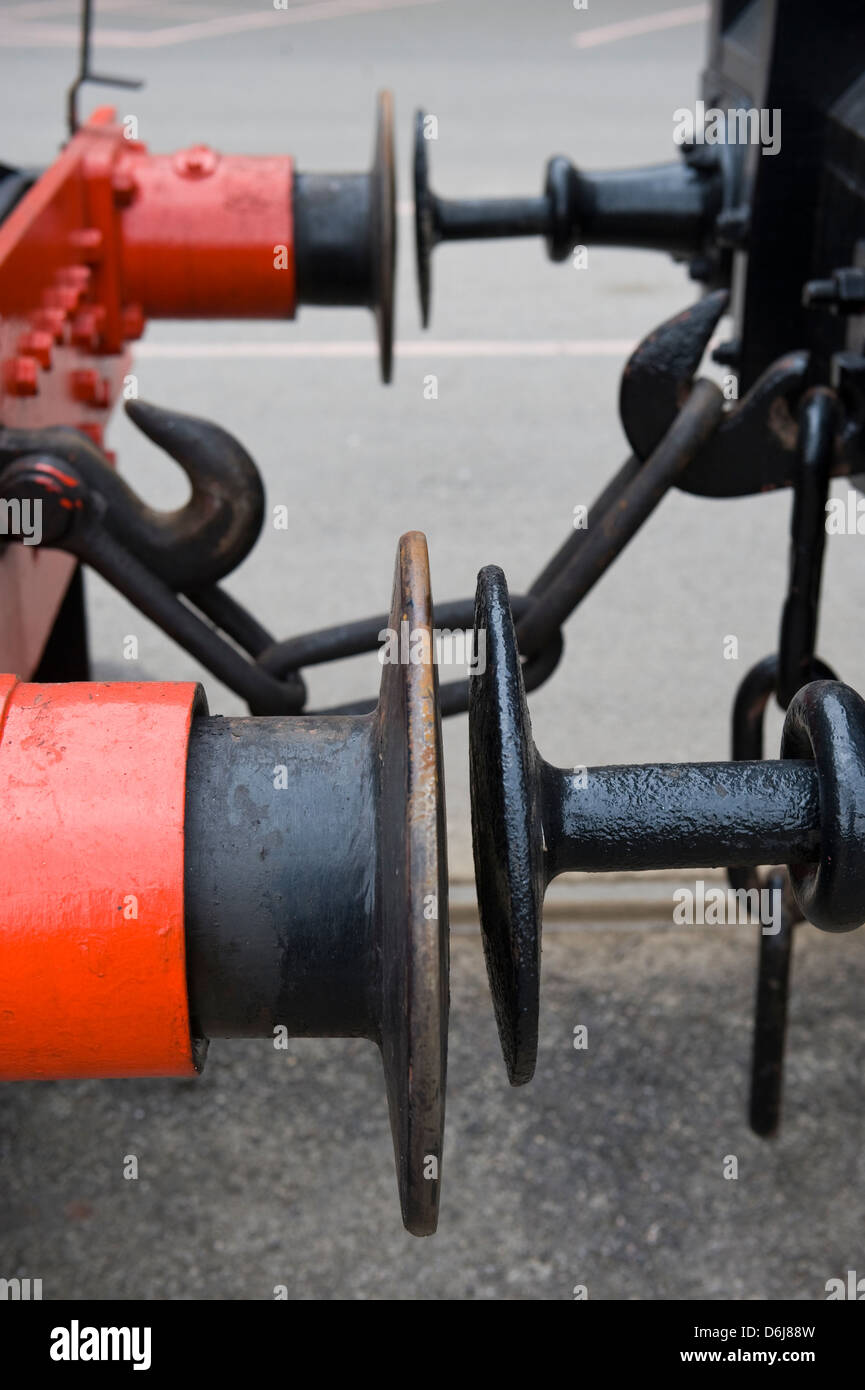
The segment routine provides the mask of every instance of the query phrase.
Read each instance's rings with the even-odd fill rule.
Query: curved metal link
[[[80,431],[66,427],[0,430],[0,468],[3,496],[38,499],[42,504],[47,543],[86,560],[94,531],[109,534],[174,591],[206,587],[228,574],[245,558],[258,538],[263,520],[264,492],[260,474],[252,458],[231,434],[211,422],[137,400],[126,402],[126,412],[136,425],[178,463],[190,481],[192,495],[182,507],[166,513],[148,506],[109,464],[103,452]]]
[[[825,507],[832,467],[838,416],[837,396],[822,387],[809,391],[800,404],[798,419],[797,465],[792,516],[788,588],[781,620],[778,654],[764,658],[745,675],[735,697],[732,724],[732,756],[734,760],[762,759],[764,713],[773,694],[783,710],[791,708],[805,682],[836,681],[835,673],[814,654],[825,543]],[[812,906],[832,920],[840,904],[832,899],[825,869],[821,877],[812,866],[801,866],[802,890],[797,890],[791,869],[784,873],[773,871],[765,884],[755,868],[730,867],[727,875],[734,888],[748,892],[781,891],[781,922],[776,934],[760,931],[749,1110],[750,1127],[762,1138],[776,1134],[780,1121],[789,991],[795,926],[806,916],[813,921]],[[803,756],[814,757],[810,725],[796,712],[790,726],[789,745],[804,749]],[[828,852],[821,839],[821,858]],[[821,755],[826,756],[821,736]]]
[[[826,530],[826,501],[828,497],[839,414],[837,396],[826,388],[816,388],[806,395],[799,408],[798,473],[795,487],[791,527],[790,571],[787,596],[782,615],[779,643],[777,700],[785,710],[796,692],[809,678],[815,649]]]
[[[802,913],[794,898],[788,871],[772,870],[764,882],[756,868],[731,865],[727,874],[733,888],[747,892],[781,892],[781,919],[777,933],[760,931],[750,1082],[749,1122],[755,1134],[767,1138],[777,1133],[780,1123],[789,993],[795,928],[802,920]],[[779,662],[777,654],[762,659],[746,673],[737,691],[732,716],[732,759],[739,762],[764,759],[764,714],[777,689]],[[812,658],[810,679],[836,681],[835,673],[819,658]]]
[[[797,692],[788,709],[782,739],[781,758],[812,758],[816,764],[821,810],[820,858],[817,864],[790,864],[792,892],[804,917],[823,930],[838,933],[857,929],[865,920],[865,857],[861,851],[865,832],[865,702],[853,689],[836,682],[814,681]]]
[[[724,398],[711,382],[698,382],[681,413],[645,464],[632,455],[615,474],[589,509],[586,527],[573,531],[530,587],[528,596],[511,595],[511,604],[523,666],[524,687],[529,691],[539,687],[558,665],[563,649],[562,626],[649,516],[720,421]],[[279,677],[308,666],[376,650],[385,618],[373,618],[304,635],[276,644],[259,655],[260,664]],[[441,628],[471,630],[474,622],[474,598],[437,606],[436,619]],[[440,689],[442,717],[468,710],[469,680],[444,683]],[[364,713],[375,706],[371,699],[330,707],[326,713]]]
[[[263,516],[263,489],[256,465],[235,439],[215,425],[134,400],[126,405],[130,419],[181,464],[193,484],[191,501],[172,514],[148,508],[116,474],[98,448],[78,431],[62,428],[33,431],[0,431],[0,468],[6,496],[39,497],[45,512],[42,544],[67,551],[91,565],[167,633],[246,700],[253,714],[301,712],[306,702],[303,668],[377,650],[387,618],[378,616],[276,642],[260,623],[215,583],[243,559],[258,534]],[[512,598],[526,690],[538,688],[558,665],[563,649],[562,625],[641,526],[720,421],[723,399],[714,384],[700,381],[649,460],[628,459],[595,500],[584,528],[572,531],[525,595]],[[438,607],[438,631],[473,631],[474,599],[465,599]],[[447,681],[440,688],[442,716],[466,711],[469,703],[469,680]],[[375,707],[372,699],[342,704],[329,712],[362,713]]]
[[[531,656],[543,649],[644,523],[720,423],[724,398],[714,383],[700,379],[664,437],[641,467],[635,469],[628,460],[614,481],[615,492],[608,488],[600,500],[603,510],[596,506],[594,522],[554,558],[535,606],[516,626],[520,651]]]
[[[283,679],[307,667],[380,650],[381,632],[386,629],[388,620],[383,614],[376,617],[312,632],[274,644],[259,655],[258,662],[266,671]],[[559,662],[563,649],[563,636],[559,633],[538,655],[526,661],[523,670],[527,690],[535,689],[547,679]],[[474,623],[474,599],[453,601],[436,606],[435,613],[437,631],[472,630]],[[464,712],[468,709],[469,684],[467,680],[442,682],[439,688],[440,711],[442,718]],[[313,712],[349,715],[369,713],[375,706],[375,700],[371,698],[347,702]],[[513,595],[511,601],[515,619],[531,611],[536,600],[529,596]]]

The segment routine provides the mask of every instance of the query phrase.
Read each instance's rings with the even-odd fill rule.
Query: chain
[[[824,551],[826,507],[837,426],[837,400],[833,392],[819,386],[806,394],[799,408],[798,465],[793,499],[788,587],[781,618],[778,654],[763,659],[748,672],[739,686],[733,707],[732,756],[735,761],[759,760],[764,756],[763,724],[766,709],[773,695],[782,709],[787,709],[799,689],[815,679],[838,680],[835,674],[815,653]],[[761,929],[752,1055],[749,1119],[754,1131],[765,1138],[777,1133],[780,1121],[794,929],[803,918],[790,890],[789,874],[773,868],[764,882],[755,868],[729,868],[728,877],[735,890],[780,893],[780,922],[774,934]]]
[[[212,579],[228,571],[251,546],[260,523],[260,506],[250,506],[239,525],[224,498],[249,495],[251,459],[217,426],[136,402],[133,419],[180,462],[193,486],[193,498],[179,513],[159,514],[145,507],[112,471],[96,446],[76,431],[59,427],[40,431],[0,430],[0,491],[5,498],[41,502],[43,518],[42,544],[67,551],[92,567],[215,676],[246,701],[253,714],[301,713],[308,698],[302,672],[308,667],[376,651],[389,620],[383,614],[279,641]],[[511,596],[527,690],[537,689],[555,671],[563,651],[562,626],[637,532],[718,425],[724,401],[710,382],[699,380],[665,436],[644,463],[632,456],[617,472],[589,509],[585,528],[574,529],[525,594]],[[474,623],[474,598],[438,605],[435,618],[439,628],[471,630]],[[469,679],[443,683],[439,692],[443,717],[468,709]],[[374,708],[375,699],[362,699],[313,713],[361,714]]]
[[[525,688],[530,691],[541,685],[555,670],[563,650],[562,626],[634,536],[719,423],[723,404],[721,393],[708,381],[699,381],[662,441],[644,463],[632,456],[619,469],[589,509],[585,528],[575,529],[533,582],[527,595],[511,595],[511,609],[517,628]],[[293,638],[267,649],[257,659],[268,673],[283,678],[306,667],[376,650],[386,620],[382,616]],[[435,620],[442,627],[471,629],[474,621],[474,598],[438,605]],[[442,716],[460,713],[468,709],[469,680],[444,683],[440,691]],[[372,708],[375,701],[369,700],[331,708],[327,713],[362,713]]]

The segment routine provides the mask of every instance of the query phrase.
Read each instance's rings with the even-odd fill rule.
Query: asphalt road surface
[[[822,1299],[827,1280],[863,1266],[863,938],[830,938],[803,927],[795,966],[785,1129],[776,1142],[759,1143],[743,1121],[756,929],[671,926],[673,878],[560,886],[545,940],[541,1055],[535,1084],[512,1092],[500,1061],[471,900],[466,727],[462,718],[445,726],[451,863],[457,903],[446,1155],[439,1235],[419,1243],[400,1229],[380,1064],[368,1043],[305,1040],[280,1053],[266,1043],[214,1044],[201,1082],[127,1081],[7,1086],[0,1119],[0,1275],[42,1277],[45,1297],[269,1299],[281,1283],[293,1298],[569,1299],[581,1283],[593,1299]],[[434,594],[441,600],[469,594],[482,564],[501,563],[514,590],[524,590],[627,452],[616,410],[619,376],[630,345],[695,297],[684,270],[651,253],[590,250],[588,267],[552,266],[534,241],[444,246],[434,254],[432,328],[421,334],[414,282],[409,172],[413,110],[420,105],[439,119],[430,159],[435,189],[454,196],[536,192],[547,156],[562,151],[587,168],[646,163],[670,158],[674,109],[694,103],[706,42],[700,7],[599,0],[578,12],[565,0],[307,0],[279,14],[264,2],[154,3],[97,2],[97,65],[147,79],[142,91],[115,95],[155,151],[203,141],[229,152],[291,152],[306,170],[361,170],[370,160],[376,90],[392,88],[397,111],[400,251],[395,384],[378,384],[371,321],[363,311],[303,310],[296,324],[162,323],[150,326],[134,365],[143,398],[213,418],[243,440],[264,474],[270,504],[290,507],[289,530],[271,527],[228,586],[272,629],[284,635],[385,610],[398,535],[417,527],[429,536]],[[775,648],[787,566],[789,495],[716,503],[673,492],[568,625],[560,670],[531,700],[535,739],[547,760],[562,765],[726,757],[731,699],[746,668]],[[63,140],[64,92],[74,69],[75,4],[68,0],[0,4],[4,30],[0,100],[4,161],[44,165]],[[213,712],[242,712],[243,706],[97,579],[87,576],[96,675],[124,679],[203,678]],[[860,613],[861,537],[839,536],[828,544],[819,652],[851,685],[865,689],[865,651],[850,639]],[[182,500],[179,472],[118,414],[108,432],[126,478],[156,505]],[[315,670],[309,685],[317,705],[375,691],[380,668],[372,657]],[[589,1050],[573,1050],[573,1028],[588,1025]],[[139,1156],[139,1180],[122,1178],[127,1154]],[[139,637],[139,661],[123,659],[127,636]],[[723,1177],[726,1155],[739,1157],[738,1179]],[[726,636],[738,637],[738,660],[724,659]],[[86,102],[116,98],[88,88]]]

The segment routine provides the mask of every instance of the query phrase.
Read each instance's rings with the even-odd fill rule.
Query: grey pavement
[[[5,1088],[0,1129],[2,1269],[42,1278],[44,1297],[151,1299],[269,1299],[281,1284],[293,1299],[572,1299],[575,1286],[585,1284],[589,1299],[821,1299],[827,1280],[861,1268],[865,1186],[861,1049],[862,938],[834,940],[805,928],[798,944],[787,1085],[788,1114],[780,1139],[764,1144],[746,1130],[744,1104],[754,950],[752,928],[636,928],[548,932],[545,944],[541,1042],[536,1079],[527,1088],[509,1089],[498,1048],[477,936],[454,935],[448,1113],[439,1232],[421,1241],[401,1229],[380,1064],[371,1043],[302,1040],[281,1053],[265,1042],[213,1043],[202,1080],[48,1083]],[[139,1159],[139,1180],[123,1180],[124,1157]],[[573,1029],[588,1027],[588,1050],[574,1051]],[[723,1177],[730,1155],[738,1158],[738,1179]]]
[[[454,949],[448,1134],[440,1234],[419,1243],[400,1230],[379,1063],[371,1045],[299,1041],[287,1056],[260,1044],[215,1044],[202,1081],[47,1084],[5,1088],[0,1126],[0,1273],[44,1277],[46,1297],[267,1298],[283,1282],[293,1298],[566,1298],[583,1282],[592,1298],[822,1298],[826,1279],[863,1266],[862,941],[803,931],[796,965],[787,1115],[783,1138],[767,1146],[749,1136],[743,1120],[755,946],[749,928],[675,930],[657,926],[659,889],[623,881],[628,925],[611,921],[610,888],[575,880],[561,890],[546,943],[541,1061],[532,1087],[509,1091],[497,1047],[472,911],[465,719],[445,725],[451,865],[460,903]],[[204,140],[230,152],[292,152],[306,169],[362,169],[370,156],[375,91],[395,90],[401,211],[396,384],[380,388],[370,345],[351,358],[312,355],[324,345],[373,341],[365,313],[307,309],[294,324],[151,324],[135,366],[144,397],[216,419],[242,440],[262,467],[270,504],[288,503],[294,520],[288,533],[270,528],[229,585],[280,636],[386,609],[398,534],[416,526],[429,535],[434,594],[441,600],[470,593],[481,564],[502,563],[515,590],[524,589],[568,531],[575,503],[588,503],[627,452],[615,409],[624,348],[695,297],[682,269],[647,253],[590,251],[588,270],[550,265],[535,242],[440,247],[433,260],[433,327],[421,343],[411,246],[409,159],[414,106],[437,114],[440,138],[430,148],[433,184],[443,194],[535,192],[548,154],[562,151],[589,168],[660,161],[671,156],[672,111],[695,100],[705,38],[699,22],[579,49],[573,35],[663,9],[627,0],[594,0],[588,13],[556,0],[432,1],[175,43],[97,46],[100,66],[147,77],[143,92],[116,98],[156,151]],[[546,759],[558,764],[724,758],[732,694],[748,665],[774,649],[785,580],[789,496],[712,503],[672,493],[568,626],[565,656],[555,678],[531,699],[535,738]],[[57,149],[74,50],[27,35],[73,23],[74,5],[0,4],[13,33],[4,50],[0,105],[5,160],[44,163]],[[96,674],[118,678],[202,678],[215,713],[244,707],[98,580],[88,576]],[[865,649],[849,640],[860,614],[861,539],[842,536],[828,544],[820,654],[851,684],[865,690]],[[155,505],[183,497],[175,468],[118,416],[108,431],[126,477]],[[97,5],[101,25],[123,34],[268,10],[267,4],[125,5]],[[373,657],[315,671],[309,684],[319,705],[374,691],[379,668]],[[603,345],[583,356],[456,355],[436,344],[579,341]],[[307,343],[309,357],[167,358],[172,346]],[[590,1025],[589,1053],[576,1054],[569,1040],[577,1023]],[[141,1154],[141,1180],[122,1181],[122,1156]],[[126,634],[140,637],[140,661],[121,659]],[[739,1180],[720,1176],[725,1154],[740,1156]],[[722,659],[725,635],[739,637],[739,661]],[[438,400],[424,400],[423,377],[438,375]]]

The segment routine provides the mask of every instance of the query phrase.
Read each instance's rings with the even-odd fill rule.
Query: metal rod
[[[429,207],[431,243],[453,240],[487,239],[539,235],[555,239],[557,253],[553,259],[563,259],[561,252],[583,241],[590,245],[624,246],[663,251],[682,256],[700,251],[721,208],[722,189],[720,171],[697,166],[682,159],[643,168],[590,172],[580,171],[561,155],[548,162],[545,194],[538,196],[450,199],[432,193],[428,188],[424,152],[421,144],[422,163],[419,178],[424,203]]]
[[[71,551],[84,560],[143,613],[227,686],[241,694],[256,714],[283,714],[302,707],[306,689],[295,675],[281,682],[244,656],[217,634],[163,582],[98,526],[91,526],[81,538],[81,544]]]
[[[274,637],[244,607],[221,587],[213,585],[206,589],[187,591],[186,596],[195,607],[253,658],[257,658],[274,644]]]
[[[434,199],[434,236],[438,241],[484,239],[546,235],[550,228],[551,210],[549,201],[545,196],[454,200],[439,198]]]
[[[799,412],[798,473],[794,492],[791,531],[790,578],[781,622],[777,698],[782,708],[786,708],[799,688],[811,679],[816,640],[825,539],[825,510],[835,452],[835,436],[837,417],[837,399],[829,390],[817,389],[806,395]]]
[[[762,1137],[770,1137],[777,1133],[780,1122],[789,991],[794,930],[799,914],[793,910],[788,893],[783,893],[780,930],[773,934],[761,932],[753,1041],[749,1111],[749,1122],[755,1133]],[[769,879],[768,888],[783,891],[785,875],[774,875]]]
[[[708,239],[715,219],[721,207],[721,177],[681,159],[652,167],[579,174],[580,239],[589,245],[622,246],[661,251],[680,256],[696,254]]]
[[[573,610],[610,566],[711,435],[721,417],[724,398],[713,382],[701,379],[696,384],[670,429],[634,477],[625,493],[594,530],[588,529],[586,541],[558,573],[544,593],[542,603],[517,624],[517,640],[522,654],[531,655],[547,645]]]
[[[816,770],[811,762],[794,760],[723,763],[662,764],[595,768],[571,774],[541,762],[541,796],[547,882],[559,873],[576,870],[597,872],[813,861],[817,857],[820,835],[820,810]]]
[[[588,537],[602,522],[607,515],[627,494],[627,490],[642,468],[642,460],[632,454],[615,473],[589,508],[585,528],[573,529],[566,540],[529,587],[529,596],[538,597],[544,594],[553,581],[580,552],[586,544]],[[515,618],[519,616],[514,609],[512,599],[512,608]]]

